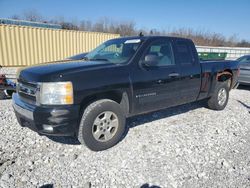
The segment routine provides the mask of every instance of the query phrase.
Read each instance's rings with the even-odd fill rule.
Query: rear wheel
[[[226,106],[228,102],[229,95],[229,91],[228,82],[218,82],[213,95],[208,101],[208,106],[210,109],[217,110],[223,110]]]
[[[85,144],[88,148],[94,151],[98,151],[107,149],[117,144],[121,139],[125,130],[125,117],[121,108],[119,104],[114,101],[107,99],[102,99],[104,100],[99,100],[91,104],[85,109],[79,126],[78,139],[81,143]]]

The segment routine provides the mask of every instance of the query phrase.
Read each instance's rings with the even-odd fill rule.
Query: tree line
[[[71,30],[87,31],[119,34],[122,36],[130,36],[137,35],[142,32],[145,35],[164,35],[182,37],[189,38],[193,40],[196,45],[207,46],[217,46],[240,47],[250,47],[250,42],[246,40],[239,40],[236,35],[232,35],[231,37],[227,38],[222,34],[208,31],[200,30],[196,30],[189,28],[184,28],[164,30],[150,29],[137,28],[135,22],[131,21],[115,21],[111,19],[107,18],[102,18],[97,21],[86,20],[76,21],[78,20],[66,21],[63,17],[59,17],[52,19],[46,19],[36,12],[36,11],[32,10],[31,11],[25,12],[21,15],[14,15],[10,17],[11,19],[32,21],[57,24],[61,25],[62,29]]]

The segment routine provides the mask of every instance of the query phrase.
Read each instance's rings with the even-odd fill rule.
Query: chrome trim
[[[33,110],[34,107],[28,106],[22,102],[19,98],[18,94],[13,94],[12,104],[15,111],[17,112],[28,119],[33,120],[34,120],[33,112],[34,108]],[[26,107],[28,108],[23,108]]]
[[[28,85],[24,83],[18,82],[18,88],[17,86],[18,90],[18,93],[22,93],[33,97],[36,97],[36,93],[37,89],[36,87],[28,86]]]

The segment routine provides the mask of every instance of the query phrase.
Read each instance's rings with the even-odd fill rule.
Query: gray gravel
[[[0,70],[0,74],[4,74],[2,73],[9,74],[16,74],[18,68],[10,68],[2,67]]]
[[[246,87],[231,91],[229,103],[224,111],[213,111],[203,107],[203,103],[195,104],[190,104],[140,116],[129,119],[127,124],[131,127],[125,138],[116,146],[108,150],[100,152],[93,152],[78,143],[76,139],[70,138],[57,138],[40,136],[36,133],[26,128],[21,128],[16,121],[11,105],[11,100],[0,100],[0,187],[38,187],[46,185],[52,185],[56,187],[97,187],[140,187],[147,188],[156,186],[161,187],[250,187],[250,88]]]

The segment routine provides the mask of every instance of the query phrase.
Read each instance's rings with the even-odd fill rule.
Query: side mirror
[[[159,60],[159,59],[157,55],[146,55],[144,60],[143,63],[144,65],[149,66],[156,66]]]

